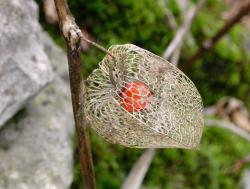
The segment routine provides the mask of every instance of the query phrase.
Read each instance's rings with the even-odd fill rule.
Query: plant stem
[[[195,61],[202,57],[205,53],[209,52],[224,35],[236,24],[246,15],[249,13],[250,9],[250,1],[246,1],[246,3],[242,3],[242,4],[238,11],[232,18],[228,20],[220,30],[210,39],[204,42],[202,47],[199,48],[196,52],[181,68],[184,71],[188,70]]]
[[[84,115],[80,113],[84,102],[81,96],[84,89],[84,84],[82,74],[82,66],[80,58],[80,53],[78,50],[80,43],[81,38],[79,35],[79,28],[76,24],[74,18],[70,12],[66,0],[55,0],[55,3],[59,20],[59,25],[67,44],[67,53],[68,57],[69,73],[71,93],[72,103],[76,129],[80,159],[85,188],[88,189],[95,189],[95,180],[93,163],[91,149],[87,130],[86,125],[87,124]]]

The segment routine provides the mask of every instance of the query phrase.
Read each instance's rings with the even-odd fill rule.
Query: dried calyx
[[[90,124],[95,131],[110,142],[130,147],[147,148],[175,147],[186,148],[197,148],[201,138],[203,125],[204,125],[202,112],[203,108],[201,98],[195,86],[187,76],[174,66],[165,60],[148,51],[131,44],[124,45],[115,45],[110,47],[108,51],[115,59],[111,58],[109,54],[100,62],[99,67],[91,73],[86,82],[85,104],[84,109],[86,117],[90,122]]]

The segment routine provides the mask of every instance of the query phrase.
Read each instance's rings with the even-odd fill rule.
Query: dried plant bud
[[[203,108],[201,98],[195,86],[189,78],[183,73],[164,59],[155,55],[148,51],[131,44],[124,45],[115,45],[110,47],[109,52],[115,57],[115,61],[107,55],[101,62],[98,69],[94,70],[87,80],[86,92],[84,96],[86,102],[84,108],[84,112],[93,129],[100,135],[112,143],[119,144],[130,147],[145,148],[159,148],[168,147],[191,148],[197,148],[201,138],[202,130],[204,124],[202,112]]]

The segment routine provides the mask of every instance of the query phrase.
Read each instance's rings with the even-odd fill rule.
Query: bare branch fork
[[[81,164],[82,172],[84,179],[84,184],[86,189],[95,189],[95,180],[93,163],[91,149],[86,125],[86,121],[83,115],[79,113],[84,102],[81,96],[84,88],[84,84],[82,76],[82,67],[80,57],[79,47],[82,37],[81,31],[75,22],[74,18],[71,14],[67,4],[67,0],[55,0],[55,3],[59,20],[59,25],[62,33],[66,41],[67,45],[67,53],[68,57],[69,73],[71,93],[73,110],[77,135],[78,144],[80,160]]]

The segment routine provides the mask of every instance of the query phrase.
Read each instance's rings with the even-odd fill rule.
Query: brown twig
[[[232,18],[228,20],[220,30],[210,39],[204,42],[202,47],[200,47],[192,57],[185,63],[183,67],[180,68],[184,71],[185,71],[190,68],[195,61],[202,57],[205,53],[209,52],[224,35],[236,24],[247,14],[249,13],[250,9],[250,1],[246,1],[246,3],[242,3],[242,5],[239,9],[237,13]]]
[[[84,180],[85,188],[88,189],[95,189],[95,180],[93,164],[91,149],[90,145],[89,138],[86,126],[86,121],[83,115],[79,113],[83,104],[81,97],[83,85],[84,85],[82,75],[82,69],[80,57],[80,54],[78,50],[80,44],[81,36],[78,34],[81,32],[75,22],[74,18],[71,14],[67,4],[67,0],[55,0],[55,3],[59,20],[60,28],[67,43],[67,50],[69,70],[69,74],[71,91],[72,103],[76,129],[78,142],[79,153]]]

